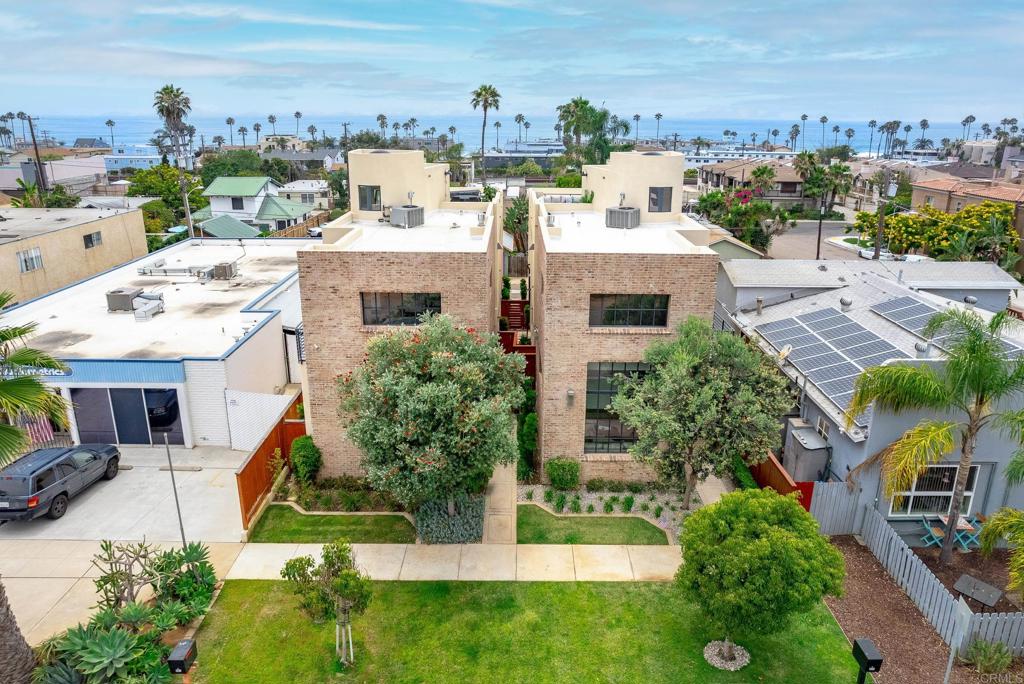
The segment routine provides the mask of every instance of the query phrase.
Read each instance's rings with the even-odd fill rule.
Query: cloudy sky
[[[1024,54],[1024,5],[1018,0],[971,2],[900,0],[765,0],[758,2],[691,0],[450,0],[441,2],[364,0],[229,1],[39,0],[4,4],[0,12],[0,108],[59,115],[148,114],[153,90],[169,81],[190,93],[196,115],[253,114],[297,108],[310,113],[372,114],[381,111],[419,115],[467,114],[468,91],[485,81],[501,90],[505,109],[544,113],[577,93],[607,104],[614,111],[664,112],[667,117],[794,118],[804,112],[856,119],[927,117],[937,121],[957,121],[970,112],[982,119],[1024,118],[1024,96],[1020,68]]]

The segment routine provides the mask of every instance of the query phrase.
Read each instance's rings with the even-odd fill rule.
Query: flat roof
[[[741,287],[831,288],[843,287],[866,273],[875,273],[902,282],[908,286],[932,289],[958,289],[962,288],[1008,290],[1018,289],[1020,283],[997,265],[990,262],[941,262],[937,261],[907,262],[860,259],[845,260],[744,260],[722,261],[722,268],[734,286]]]
[[[550,253],[624,253],[647,254],[714,254],[710,248],[695,245],[679,234],[678,230],[708,230],[687,215],[676,215],[672,222],[643,223],[632,229],[607,228],[604,213],[585,209],[566,212],[551,212],[557,230],[554,235],[546,220],[540,221],[546,251]],[[555,204],[560,207],[568,206],[564,203]]]
[[[292,320],[295,314],[289,307],[299,304],[297,298],[270,298],[271,290],[288,289],[292,280],[296,280],[296,252],[313,240],[268,238],[247,240],[187,240],[8,310],[4,315],[7,326],[36,321],[38,327],[28,342],[34,347],[65,359],[177,359],[183,357],[221,357],[252,328],[272,315],[268,311],[248,306],[256,302],[269,309],[282,306],[282,320]],[[131,312],[107,312],[106,292],[122,287],[140,288],[146,293],[163,295],[165,311],[146,321],[138,321]],[[233,279],[204,282],[186,272],[189,267],[210,266],[225,262],[235,262],[238,274]],[[154,270],[152,275],[140,275],[139,269],[165,269],[166,273]]]
[[[353,219],[341,223],[348,215],[338,220],[339,224],[325,224],[324,229],[334,227],[353,229],[336,242],[315,245],[312,249],[373,252],[486,252],[493,219],[489,213],[482,234],[472,234],[478,225],[477,215],[481,210],[470,209],[446,209],[425,211],[424,224],[410,229],[395,227],[375,220]]]
[[[132,209],[122,208],[5,208],[0,208],[0,245],[44,234],[74,227],[132,211]]]

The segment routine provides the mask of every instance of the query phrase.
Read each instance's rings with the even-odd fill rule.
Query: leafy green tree
[[[179,188],[178,172],[172,167],[165,165],[159,165],[138,171],[132,178],[132,182],[127,194],[131,196],[152,196],[161,199],[165,205],[173,209],[177,217],[181,217],[183,212],[183,206]],[[199,178],[185,172],[185,181],[189,189],[188,193],[190,206],[197,209],[209,205],[208,199],[202,196]]]
[[[536,162],[531,159],[527,159],[515,168],[514,174],[529,177],[544,175],[544,172],[541,166]]]
[[[783,632],[791,616],[812,610],[824,596],[840,596],[845,572],[842,556],[819,531],[818,522],[791,496],[781,496],[770,489],[747,489],[726,494],[715,504],[699,509],[686,518],[680,539],[684,561],[677,573],[677,582],[686,597],[699,606],[712,624],[722,631],[726,644],[721,655],[727,660],[734,660],[733,638]]]
[[[340,169],[329,173],[327,179],[336,201],[336,207],[343,210],[347,210],[350,202],[348,184],[348,175],[346,169]]]
[[[48,419],[60,426],[66,425],[67,406],[60,395],[50,390],[39,375],[40,371],[65,369],[64,365],[46,353],[27,346],[25,342],[37,328],[35,322],[11,326],[0,324],[0,433],[0,469],[14,460],[31,444],[27,433],[14,423],[19,415]],[[35,665],[35,657],[18,626],[2,584],[0,584],[0,681],[15,684],[26,684]],[[0,312],[14,301],[14,294],[0,290]]]
[[[897,414],[924,410],[935,417],[922,420],[885,449],[864,461],[850,475],[879,464],[885,483],[885,495],[899,503],[899,492],[909,491],[917,479],[930,465],[941,462],[959,445],[958,469],[948,513],[949,519],[939,560],[945,565],[951,562],[959,515],[979,433],[987,428],[1000,430],[1021,446],[1007,467],[1006,477],[1013,485],[1024,481],[1024,409],[1000,409],[1003,403],[1024,393],[1024,360],[1007,361],[1000,343],[1001,333],[1015,323],[1004,310],[987,321],[973,311],[949,309],[936,314],[922,332],[927,337],[948,333],[954,341],[946,344],[946,359],[940,364],[896,364],[869,368],[858,377],[847,415],[847,426],[870,406]]]
[[[184,166],[184,138],[188,136],[189,127],[184,123],[191,110],[191,100],[182,90],[169,83],[154,93],[153,107],[164,123],[164,130],[169,138],[175,154],[180,200],[179,207],[183,208],[185,223],[191,237],[195,236],[190,204],[192,190]]]
[[[157,233],[164,232],[175,225],[175,218],[174,213],[163,200],[156,199],[143,204],[138,207],[142,210],[145,229],[147,233]]]
[[[203,163],[200,171],[203,184],[208,187],[217,178],[221,176],[242,176],[247,175],[251,176],[262,175],[261,159],[256,152],[249,150],[230,150],[224,152],[203,155]]]
[[[375,488],[389,492],[409,507],[430,500],[448,500],[449,514],[454,515],[454,496],[482,487],[496,465],[515,462],[517,452],[513,410],[522,404],[525,361],[520,354],[505,354],[496,335],[459,327],[448,315],[426,315],[418,327],[401,327],[370,340],[363,365],[339,379],[341,406],[350,439],[362,450],[367,479]]]
[[[515,251],[525,253],[527,249],[528,218],[529,208],[527,197],[520,196],[513,199],[505,214],[504,229],[513,236]]]
[[[624,379],[609,408],[637,433],[637,441],[629,451],[635,459],[653,464],[662,478],[682,487],[684,505],[688,510],[696,484],[711,475],[722,476],[731,471],[735,456],[739,456],[749,463],[760,463],[779,442],[779,417],[795,403],[787,380],[767,357],[737,335],[713,330],[708,321],[692,316],[680,325],[675,340],[652,343],[643,357],[652,368],[642,377]]]

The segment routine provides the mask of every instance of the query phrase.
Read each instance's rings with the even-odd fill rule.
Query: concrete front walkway
[[[515,544],[517,532],[517,515],[516,498],[517,492],[516,465],[497,466],[486,489],[483,544]]]
[[[432,580],[493,581],[670,581],[681,563],[679,546],[582,545],[522,545],[500,544],[437,545],[391,544],[352,544],[357,563],[372,579],[413,581]],[[302,555],[318,556],[321,544],[253,544],[244,546],[226,579],[280,579],[280,570],[287,559]]]

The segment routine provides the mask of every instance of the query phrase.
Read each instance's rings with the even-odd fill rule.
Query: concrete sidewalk
[[[352,544],[357,563],[372,579],[413,581],[434,580],[488,581],[670,581],[681,563],[680,549],[676,546],[578,545],[520,545],[500,544],[437,545],[391,544]],[[226,579],[280,579],[280,569],[288,559],[303,555],[319,556],[320,544],[250,544],[244,546]]]

